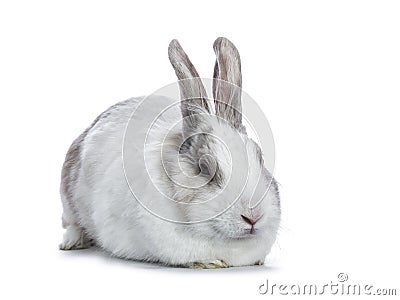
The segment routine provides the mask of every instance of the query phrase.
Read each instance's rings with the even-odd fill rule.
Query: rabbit
[[[276,238],[281,218],[280,198],[277,182],[266,168],[260,146],[248,137],[242,121],[241,89],[242,85],[241,64],[238,50],[228,39],[220,37],[214,43],[213,47],[216,55],[211,101],[196,70],[177,40],[172,40],[168,49],[169,58],[178,79],[180,98],[177,106],[175,99],[162,96],[132,98],[114,105],[98,116],[90,126],[74,141],[68,151],[63,165],[60,191],[63,208],[62,223],[65,232],[59,248],[63,250],[83,249],[95,245],[114,256],[125,259],[159,264],[167,266],[201,268],[220,268],[263,264]],[[151,131],[147,127],[160,110],[160,105],[171,106],[166,116],[157,119]],[[144,102],[149,104],[132,118],[132,112],[138,109]],[[143,151],[143,140],[137,137],[146,134],[148,147]],[[133,130],[127,130],[129,121],[135,122]],[[136,194],[132,193],[131,181],[135,186]],[[252,198],[258,201],[254,206],[250,205]],[[143,165],[143,155],[146,161]]]

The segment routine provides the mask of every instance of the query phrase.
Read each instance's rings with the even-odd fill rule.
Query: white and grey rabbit
[[[276,238],[281,216],[279,193],[276,182],[265,166],[260,147],[247,136],[242,120],[240,56],[234,45],[227,38],[218,38],[214,44],[216,59],[212,89],[213,97],[209,99],[201,79],[177,40],[170,41],[169,58],[179,80],[180,98],[175,106],[176,100],[161,96],[133,98],[114,105],[100,115],[72,144],[66,156],[62,171],[61,196],[63,207],[62,223],[66,231],[59,249],[66,250],[87,248],[94,244],[118,257],[173,266],[213,268],[251,265],[263,263]],[[161,118],[155,118],[164,104],[170,108]],[[134,122],[133,128],[129,129],[128,123]],[[142,140],[139,136],[146,136],[147,140]]]

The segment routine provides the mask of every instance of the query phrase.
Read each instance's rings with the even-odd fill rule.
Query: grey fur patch
[[[129,99],[118,103],[110,107],[105,111],[98,116],[92,123],[79,137],[74,140],[69,149],[66,155],[64,163],[62,168],[61,177],[60,192],[62,196],[63,201],[66,201],[66,205],[75,213],[73,198],[74,190],[79,176],[81,165],[81,154],[84,141],[90,131],[99,121],[104,119],[108,117],[112,112],[112,111],[121,107],[128,104],[131,99]],[[66,220],[63,220],[64,225]]]
[[[216,159],[214,158],[215,154],[211,152],[211,148],[212,144],[216,142],[209,134],[200,133],[187,138],[179,150],[180,154],[185,156],[187,160],[191,161],[196,172],[197,173],[201,173],[205,176],[210,178],[210,184],[215,184],[221,187],[225,181],[224,175],[221,170]]]

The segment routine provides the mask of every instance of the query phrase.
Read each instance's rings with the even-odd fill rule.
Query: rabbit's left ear
[[[237,48],[226,38],[220,37],[215,40],[213,47],[216,55],[216,61],[214,69],[213,82],[213,95],[215,103],[216,114],[227,121],[233,126],[238,129],[242,129],[242,116],[241,93],[242,84],[241,65],[240,57]]]
[[[171,40],[168,50],[169,58],[172,65],[179,80],[179,86],[181,94],[181,109],[183,117],[190,117],[195,114],[201,112],[210,112],[207,99],[207,94],[199,75],[193,65],[177,40]]]

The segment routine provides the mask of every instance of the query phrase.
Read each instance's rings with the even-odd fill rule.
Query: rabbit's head
[[[192,227],[196,232],[208,237],[216,237],[230,239],[250,239],[260,237],[265,238],[267,234],[274,241],[280,218],[280,204],[277,184],[269,171],[265,167],[262,152],[258,144],[248,137],[242,121],[241,88],[241,66],[239,54],[235,46],[227,38],[218,38],[214,44],[216,59],[212,89],[213,97],[209,99],[199,75],[178,42],[174,39],[169,45],[169,57],[178,78],[181,95],[182,131],[182,142],[179,148],[179,162],[174,173],[174,181],[178,183],[174,188],[174,196],[177,201],[192,204],[184,206],[184,214],[187,221],[203,219],[207,220]]]

